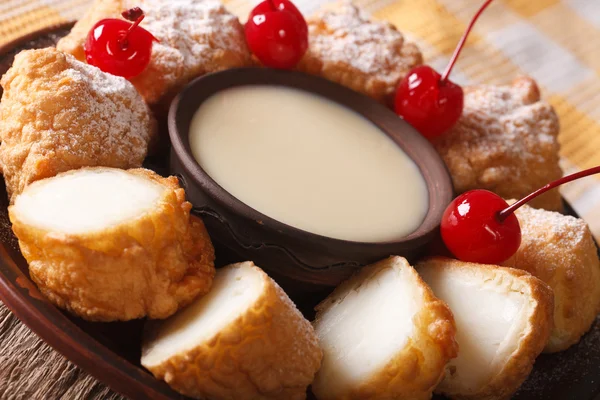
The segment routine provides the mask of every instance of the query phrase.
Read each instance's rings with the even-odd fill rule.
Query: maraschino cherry
[[[471,21],[454,52],[445,72],[441,75],[429,66],[425,65],[415,67],[400,81],[395,98],[395,112],[419,131],[422,135],[431,140],[444,133],[456,124],[463,111],[463,91],[461,87],[449,80],[449,76],[472,28],[480,15],[493,0],[487,0],[480,8]]]
[[[290,69],[296,66],[308,48],[308,29],[305,19],[293,3],[287,0],[265,0],[257,5],[251,12],[245,26],[246,39],[250,49],[263,65],[273,68],[284,69]]]
[[[487,190],[472,190],[464,193],[453,200],[444,212],[441,223],[441,234],[446,247],[459,259],[464,261],[491,264],[499,264],[507,260],[518,250],[521,240],[521,229],[514,211],[534,198],[562,184],[590,175],[600,173],[600,165],[565,177],[548,184],[509,206],[501,197]]]
[[[123,18],[134,23],[119,19],[103,19],[96,23],[89,33],[84,48],[87,62],[110,74],[124,77],[129,79],[138,75],[146,68],[150,61],[153,41],[158,41],[150,32],[139,26],[145,15],[138,6],[122,13]]]

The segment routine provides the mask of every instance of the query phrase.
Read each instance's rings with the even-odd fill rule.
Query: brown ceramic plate
[[[67,315],[45,301],[28,276],[27,265],[19,251],[17,242],[12,233],[7,215],[7,198],[4,184],[0,182],[0,299],[28,326],[49,344],[79,366],[117,391],[133,399],[185,399],[157,380],[139,366],[141,329],[144,321],[135,321],[124,323],[91,323]],[[540,356],[536,362],[533,372],[513,399],[522,400],[600,400],[600,320],[597,320],[592,329],[579,343],[568,350],[558,354]],[[11,65],[14,53],[26,48],[36,48],[52,45],[68,31],[69,25],[40,32],[0,49],[0,75]],[[308,318],[312,317],[312,306],[327,293],[293,298]],[[147,166],[163,173],[167,167],[166,159],[150,160]],[[221,252],[217,257],[221,264],[231,261],[231,255]],[[575,215],[572,209],[566,205],[567,214]]]

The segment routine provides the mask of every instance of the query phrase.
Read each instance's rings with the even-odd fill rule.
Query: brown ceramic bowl
[[[411,258],[417,256],[431,239],[439,225],[443,211],[451,200],[453,191],[450,177],[443,162],[429,142],[408,124],[384,106],[365,96],[332,82],[302,73],[258,68],[245,68],[229,70],[205,76],[190,83],[174,100],[170,109],[168,123],[170,137],[173,145],[170,165],[171,173],[181,176],[189,198],[198,213],[202,216],[213,239],[243,259],[252,260],[284,283],[291,281],[306,283],[317,286],[328,286],[338,284],[360,266],[394,254]],[[201,168],[192,155],[188,138],[190,122],[202,102],[221,90],[238,86],[263,84],[286,86],[318,94],[354,110],[374,123],[414,160],[424,176],[429,193],[429,207],[425,219],[415,232],[397,241],[377,243],[355,242],[330,238],[298,229],[266,216],[240,201],[220,186]]]

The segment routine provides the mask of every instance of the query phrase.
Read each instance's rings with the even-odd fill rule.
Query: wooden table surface
[[[77,400],[82,399],[97,400],[122,400],[124,397],[112,391],[105,385],[101,383],[77,367],[51,348],[17,319],[0,301],[0,400],[41,400],[60,399]]]

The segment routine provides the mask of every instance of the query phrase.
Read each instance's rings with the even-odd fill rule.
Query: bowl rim
[[[300,72],[256,67],[244,67],[215,72],[197,78],[184,87],[171,102],[168,115],[168,130],[173,150],[182,167],[189,175],[197,186],[221,207],[245,219],[254,221],[285,236],[292,236],[309,241],[341,246],[361,246],[365,248],[402,245],[416,241],[420,242],[439,226],[443,212],[453,198],[453,185],[446,165],[430,142],[421,135],[410,125],[385,106],[362,94],[326,79]],[[376,126],[409,156],[419,169],[425,181],[428,192],[428,210],[422,222],[412,233],[392,241],[366,242],[341,239],[325,236],[298,228],[277,220],[255,209],[234,196],[221,186],[201,167],[192,154],[189,142],[189,132],[181,132],[181,124],[188,126],[195,113],[188,113],[188,119],[183,111],[185,102],[195,94],[204,92],[195,106],[196,111],[203,102],[217,92],[230,88],[251,85],[274,85],[298,89],[322,96],[356,112]],[[415,157],[415,153],[423,153],[430,158],[428,163],[434,167],[424,169],[425,162],[419,157]],[[431,179],[434,174],[438,179]],[[415,143],[409,147],[409,142]],[[379,120],[375,116],[382,116]]]

